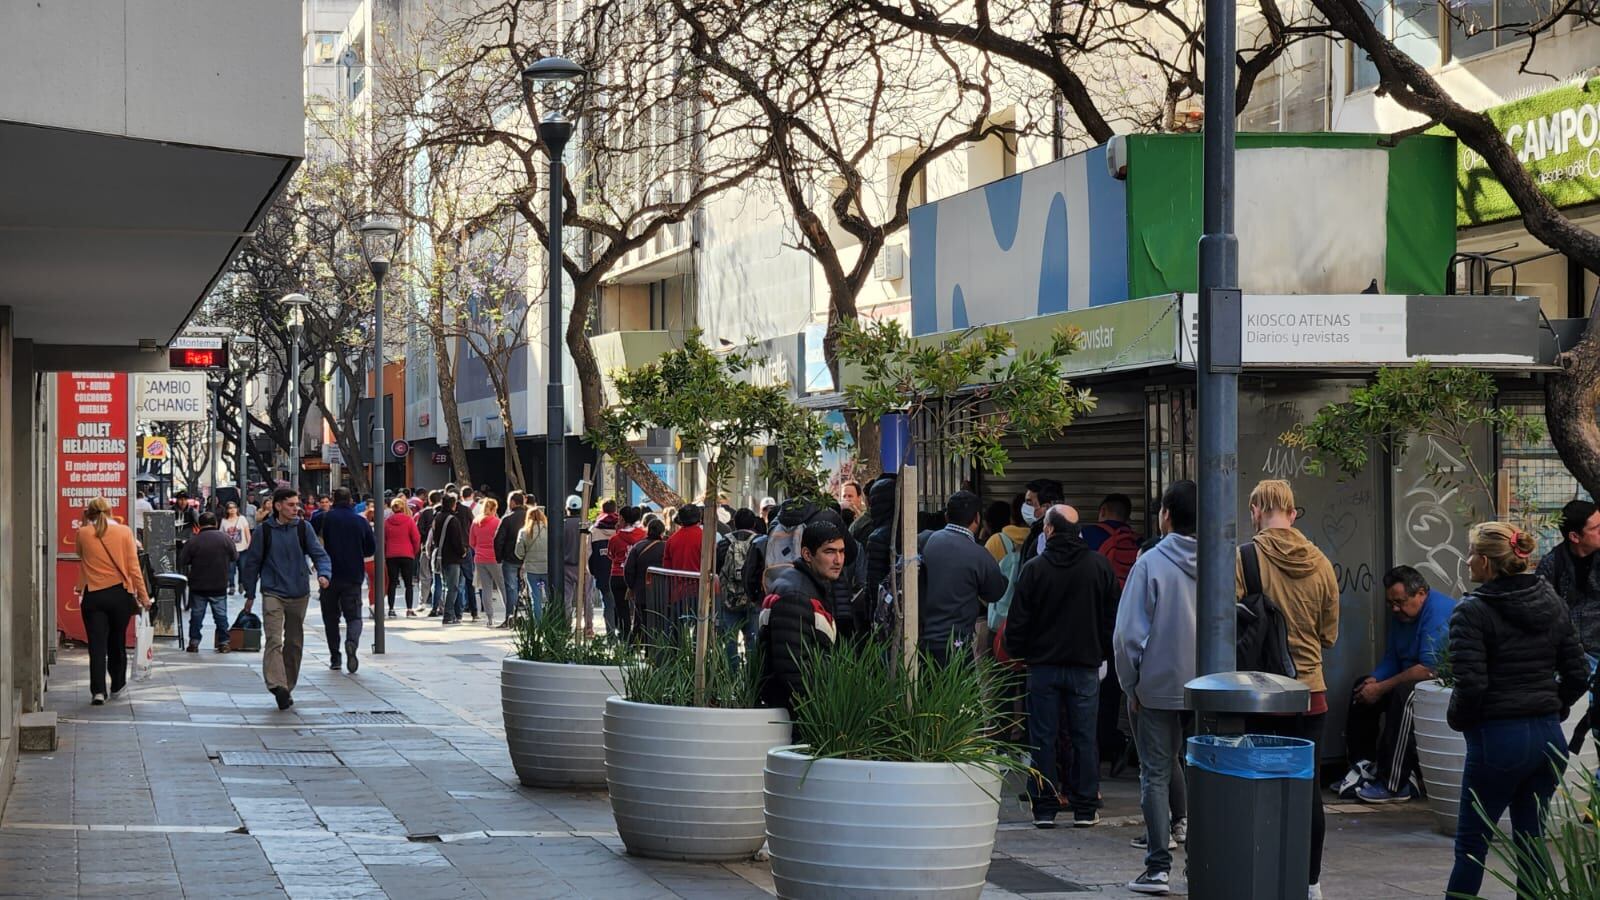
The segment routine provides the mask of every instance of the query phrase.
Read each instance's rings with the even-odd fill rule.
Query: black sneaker
[[[1164,895],[1170,892],[1170,878],[1168,872],[1151,869],[1145,872],[1132,881],[1128,882],[1126,886],[1130,891],[1147,894],[1157,894]]]
[[[357,644],[352,641],[347,641],[345,646],[346,648],[346,663],[347,671],[352,674],[356,673],[359,667],[357,656]]]
[[[1033,820],[1034,826],[1039,829],[1052,829],[1056,827],[1055,815],[1051,814],[1035,813]]]
[[[270,689],[276,700],[279,710],[286,710],[293,705],[293,701],[290,691],[286,688],[279,687]]]
[[[337,671],[342,668],[342,661],[341,656],[337,653],[333,653],[330,659],[330,670]]]
[[[1096,810],[1089,810],[1085,811],[1075,811],[1074,816],[1073,827],[1078,828],[1085,828],[1092,827],[1098,824],[1100,820]]]

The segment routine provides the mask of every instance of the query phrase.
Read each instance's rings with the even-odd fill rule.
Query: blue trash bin
[[[1247,734],[1243,735],[1198,735],[1187,740],[1187,753],[1190,818],[1187,874],[1191,898],[1244,900],[1281,900],[1305,897],[1308,891],[1312,802],[1316,802],[1314,744],[1307,739]]]

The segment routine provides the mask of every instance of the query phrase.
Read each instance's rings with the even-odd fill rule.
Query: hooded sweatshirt
[[[1075,531],[1059,532],[1048,538],[1044,552],[1024,564],[1019,574],[1007,620],[1005,643],[1007,654],[1028,664],[1096,668],[1112,656],[1112,637],[1117,614],[1119,591],[1110,563],[1099,554],[1089,550]],[[987,552],[980,549],[981,558],[999,574],[998,566]],[[1004,578],[999,579],[1003,594]]]
[[[1460,732],[1487,721],[1560,715],[1584,693],[1589,675],[1587,659],[1560,596],[1538,575],[1524,574],[1493,579],[1466,596],[1457,606],[1450,623],[1450,657],[1455,683],[1447,714],[1449,725]]]
[[[1287,640],[1299,681],[1315,692],[1327,692],[1323,671],[1323,651],[1334,646],[1338,638],[1340,590],[1331,564],[1320,550],[1298,530],[1291,528],[1268,528],[1253,537],[1259,559],[1263,592],[1281,608],[1287,624]],[[1236,551],[1236,599],[1245,597],[1243,568]]]
[[[1184,709],[1184,684],[1196,676],[1196,642],[1197,542],[1195,537],[1172,533],[1138,559],[1129,574],[1118,610],[1113,641],[1115,666],[1121,689],[1147,708],[1163,710]]]

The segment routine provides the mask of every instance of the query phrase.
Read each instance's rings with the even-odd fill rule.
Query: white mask
[[[1038,518],[1037,506],[1030,502],[1025,502],[1022,506],[1020,511],[1024,522],[1030,526],[1034,524]]]

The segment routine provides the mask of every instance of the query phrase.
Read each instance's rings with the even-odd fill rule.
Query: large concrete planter
[[[606,700],[620,689],[623,680],[617,667],[547,663],[508,658],[503,661],[501,684],[503,718],[512,762],[522,784],[537,787],[604,787],[606,780],[603,754],[602,723]]]
[[[747,859],[759,851],[766,837],[763,809],[763,770],[768,750],[791,740],[791,723],[784,709],[713,709],[636,703],[614,696],[607,701],[604,716],[604,755],[607,785],[618,832],[630,854],[661,859],[708,861]]]
[[[772,873],[779,898],[978,898],[983,890],[997,826],[1001,780],[996,774],[975,767],[941,763],[900,763],[829,759],[813,760],[799,747],[778,747],[768,753],[765,774],[766,822]]]
[[[1435,681],[1428,681],[1418,685],[1414,692],[1413,717],[1419,760],[1430,806],[1436,817],[1436,827],[1442,834],[1453,835],[1456,830],[1461,799],[1462,776],[1465,767],[1466,745],[1464,736],[1450,728],[1446,715],[1452,691]],[[1586,774],[1596,772],[1596,743],[1590,740],[1578,755],[1569,760],[1563,782],[1580,802],[1587,794]],[[1587,694],[1575,703],[1562,727],[1562,733],[1568,737],[1589,708]]]

